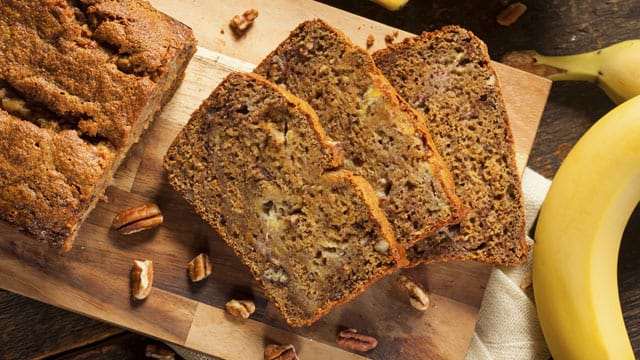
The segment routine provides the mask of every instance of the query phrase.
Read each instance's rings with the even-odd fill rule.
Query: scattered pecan
[[[520,2],[516,2],[509,5],[502,10],[497,16],[496,20],[500,25],[505,26],[509,26],[513,24],[524,14],[527,9],[526,5]]]
[[[264,360],[299,360],[294,346],[290,344],[282,345],[273,344],[269,344],[265,347],[264,354]]]
[[[229,24],[230,28],[232,29],[236,36],[240,37],[244,35],[252,25],[255,20],[258,16],[259,12],[255,9],[250,9],[245,11],[242,15],[235,15],[231,20]]]
[[[153,262],[150,260],[134,260],[131,275],[131,285],[132,295],[135,299],[142,300],[148,297],[151,291],[153,282]]]
[[[143,204],[138,206],[125,210],[117,214],[113,220],[112,226],[120,232],[125,235],[131,234],[159,226],[163,221],[163,216],[159,208],[156,204]]]
[[[237,300],[233,299],[226,303],[225,307],[228,313],[235,317],[246,319],[255,311],[255,305],[253,301],[249,300]]]
[[[159,343],[153,343],[151,344],[147,344],[145,348],[145,356],[150,359],[169,360],[175,360],[175,355],[174,351],[167,346],[163,344]]]
[[[348,350],[361,352],[365,352],[374,349],[377,345],[377,341],[374,337],[358,333],[356,329],[347,329],[340,332],[336,341],[337,345],[342,348]]]
[[[411,305],[415,308],[419,310],[424,311],[428,309],[429,305],[429,298],[427,293],[425,289],[418,283],[414,281],[403,275],[401,275],[397,278],[397,282],[403,290],[409,294],[409,300]]]
[[[192,282],[197,282],[202,280],[206,278],[211,274],[212,270],[212,263],[208,255],[204,253],[201,253],[189,262],[188,266],[188,270],[189,276]]]

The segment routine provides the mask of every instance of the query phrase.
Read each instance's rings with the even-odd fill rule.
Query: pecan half
[[[163,222],[163,216],[159,208],[156,204],[143,204],[138,206],[122,211],[115,216],[112,223],[112,227],[116,229],[123,235],[127,235],[157,227]]]
[[[264,360],[298,360],[298,357],[295,348],[292,344],[281,345],[273,344],[269,344],[265,347],[264,354]]]
[[[174,351],[167,346],[163,344],[159,343],[153,343],[151,344],[147,344],[145,348],[145,354],[146,358],[164,360],[175,360],[175,355]]]
[[[208,255],[204,253],[201,253],[189,262],[188,266],[188,270],[189,276],[192,282],[197,282],[202,280],[206,278],[211,274],[212,270],[212,263]]]
[[[237,300],[233,299],[226,303],[225,307],[228,313],[235,317],[246,319],[255,311],[255,305],[253,301],[249,300]]]
[[[356,329],[347,329],[340,332],[336,341],[336,344],[340,347],[344,349],[353,351],[364,352],[374,349],[377,345],[377,341],[374,337],[358,333]]]
[[[258,16],[258,10],[254,9],[250,9],[245,11],[242,15],[235,15],[231,20],[229,24],[230,28],[232,29],[236,36],[240,37],[244,35],[252,25],[255,20]]]
[[[500,25],[505,26],[509,26],[513,24],[526,12],[527,8],[524,4],[520,2],[516,2],[509,5],[500,12],[497,16],[496,20]]]
[[[401,275],[397,278],[397,282],[404,291],[409,294],[409,300],[411,305],[418,310],[424,311],[428,309],[429,305],[429,299],[428,294],[421,284],[414,281],[403,275]]]
[[[134,260],[131,275],[131,285],[132,295],[135,299],[142,300],[148,297],[151,291],[153,282],[153,262],[150,260]]]

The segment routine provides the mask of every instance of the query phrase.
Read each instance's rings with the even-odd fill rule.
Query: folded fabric
[[[529,262],[513,267],[494,267],[487,284],[474,334],[465,360],[549,359],[550,355],[540,328],[530,285],[531,277],[532,254],[530,254]],[[523,177],[523,190],[525,198],[525,210],[527,218],[527,233],[531,229],[551,182],[530,168],[526,168]],[[533,243],[532,239],[528,237],[528,242]]]

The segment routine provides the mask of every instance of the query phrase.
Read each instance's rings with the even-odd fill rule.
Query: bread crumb
[[[398,37],[398,31],[395,31],[391,34],[389,34],[385,35],[385,42],[387,45],[392,44],[394,40]]]
[[[496,20],[500,25],[505,26],[509,26],[513,24],[524,14],[527,9],[526,5],[520,2],[516,2],[509,5],[500,12],[497,16]]]
[[[375,39],[373,35],[374,34],[369,34],[367,37],[366,41],[366,45],[367,49],[371,48],[373,46]]]
[[[249,29],[253,24],[255,20],[259,15],[258,10],[254,9],[248,9],[241,15],[235,15],[230,21],[229,26],[237,37],[242,37]]]
[[[220,34],[224,34],[225,33],[224,28],[221,28],[220,30]]]

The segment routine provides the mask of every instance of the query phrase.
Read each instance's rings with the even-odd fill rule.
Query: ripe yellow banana
[[[409,0],[370,0],[384,7],[389,10],[395,11],[398,10],[404,6],[408,1]]]
[[[582,80],[594,82],[600,86],[611,99],[617,104],[640,94],[640,39],[624,41],[599,50],[580,54],[563,56],[545,56],[532,51],[513,52],[505,55],[502,60],[506,64],[547,77],[552,80]]]
[[[640,200],[640,96],[636,96],[612,110],[592,126],[569,153],[555,176],[541,209],[536,229],[532,273],[536,305],[543,333],[554,359],[634,359],[634,354],[625,328],[618,295],[617,278],[617,263],[619,246],[625,226],[634,208]]]

